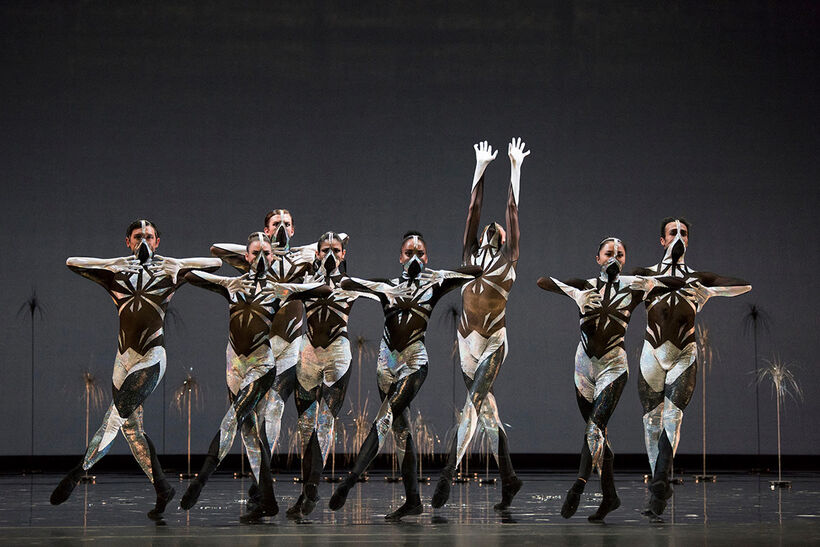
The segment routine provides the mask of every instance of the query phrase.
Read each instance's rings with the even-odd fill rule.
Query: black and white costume
[[[405,297],[383,290],[384,283],[353,278],[342,281],[342,288],[371,293],[378,297],[383,307],[385,321],[377,365],[377,383],[382,403],[368,435],[364,441],[352,470],[336,490],[330,501],[330,509],[337,510],[343,506],[348,493],[382,448],[386,437],[392,429],[407,501],[400,508],[385,517],[390,520],[399,519],[404,516],[421,514],[423,509],[418,490],[418,480],[415,449],[410,427],[409,406],[421,387],[427,375],[428,357],[424,341],[429,319],[435,304],[448,292],[475,278],[481,271],[478,267],[464,268],[459,272],[430,270],[423,271],[424,263],[415,255],[404,265],[403,276],[386,281],[389,286],[407,290]]]
[[[288,516],[296,518],[309,514],[313,510],[318,499],[318,485],[326,459],[332,447],[334,423],[343,403],[350,375],[351,352],[347,332],[348,316],[355,300],[360,296],[376,298],[370,295],[342,289],[340,285],[345,277],[339,270],[339,264],[332,252],[328,252],[320,264],[316,273],[307,281],[322,283],[320,287],[292,296],[304,302],[307,321],[307,332],[300,359],[296,367],[297,385],[296,403],[299,414],[297,424],[300,434],[302,449],[302,468],[303,490],[298,500],[288,511]],[[331,232],[323,236],[320,240],[341,241],[339,235]]]
[[[606,514],[621,505],[614,486],[613,467],[614,456],[607,435],[607,424],[618,402],[628,377],[628,367],[624,339],[632,312],[658,282],[652,278],[620,276],[621,264],[614,256],[603,263],[598,277],[586,280],[572,279],[563,282],[553,278],[542,277],[537,280],[538,286],[545,290],[568,296],[575,301],[580,311],[581,339],[576,350],[574,375],[577,403],[586,424],[578,478],[567,494],[561,513],[564,518],[569,518],[575,513],[588,478],[595,467],[600,473],[603,497],[599,509],[589,517],[589,521],[602,521]],[[608,238],[601,243],[613,242],[615,256],[622,249],[622,243],[617,238]]]
[[[272,516],[278,513],[278,507],[274,496],[269,465],[270,461],[268,445],[259,429],[265,398],[275,379],[277,368],[270,342],[271,325],[283,297],[290,292],[315,287],[290,284],[277,284],[269,273],[268,264],[264,253],[260,252],[252,271],[239,277],[225,277],[199,272],[191,272],[185,277],[191,284],[217,292],[229,301],[229,342],[226,350],[227,366],[226,373],[231,404],[222,421],[218,432],[211,443],[202,468],[190,485],[181,502],[182,509],[190,509],[196,502],[203,487],[233,444],[237,431],[241,430],[243,439],[260,492],[260,502],[245,516],[245,520],[255,520],[263,516]],[[262,241],[267,239],[261,232],[256,239]]]
[[[160,518],[175,491],[165,478],[153,444],[143,429],[143,403],[161,381],[166,367],[166,354],[164,344],[164,329],[165,313],[175,292],[185,281],[185,275],[192,270],[216,271],[222,263],[217,258],[199,258],[175,259],[154,254],[144,238],[132,256],[110,259],[72,257],[65,262],[71,270],[101,285],[113,299],[119,318],[118,351],[114,364],[112,379],[113,400],[106,411],[102,424],[91,439],[82,462],[68,473],[51,495],[51,503],[56,505],[66,501],[84,472],[89,469],[107,453],[119,431],[123,433],[135,458],[154,486],[157,496],[155,508],[148,513],[150,518]],[[141,234],[149,224],[143,220]]]
[[[449,450],[448,461],[443,470],[432,500],[433,507],[438,508],[447,502],[453,475],[480,423],[489,439],[502,479],[502,500],[494,507],[499,510],[506,510],[523,483],[515,475],[510,458],[507,437],[500,419],[492,389],[493,384],[507,353],[505,314],[508,297],[516,276],[515,270],[519,256],[519,237],[518,208],[521,164],[530,151],[524,152],[525,144],[514,138],[507,148],[511,163],[511,177],[506,210],[506,241],[497,222],[486,226],[479,239],[478,230],[483,199],[484,171],[496,155],[485,141],[474,146],[476,153],[476,166],[464,237],[463,264],[478,266],[484,271],[481,276],[462,287],[462,313],[458,326],[458,341],[462,372],[469,392],[456,433]]]
[[[634,273],[644,276],[667,276],[682,279],[685,287],[646,300],[647,318],[647,329],[640,361],[639,394],[644,413],[643,417],[646,448],[652,473],[649,489],[651,494],[645,514],[651,518],[659,518],[673,492],[670,483],[674,455],[677,448],[683,412],[691,399],[696,384],[697,356],[695,333],[695,316],[711,296],[736,296],[751,290],[751,286],[744,280],[694,270],[684,263],[686,246],[681,235],[681,222],[676,220],[675,239],[667,246],[662,262],[651,267],[638,269]]]

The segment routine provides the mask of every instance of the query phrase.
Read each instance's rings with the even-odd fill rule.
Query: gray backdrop
[[[820,442],[816,343],[818,298],[807,282],[820,270],[817,249],[817,4],[762,1],[623,3],[618,7],[583,1],[484,4],[471,2],[360,3],[358,8],[322,1],[253,8],[180,0],[172,2],[18,2],[2,7],[2,198],[0,242],[2,393],[0,400],[0,455],[25,455],[31,450],[31,317],[21,307],[34,290],[44,315],[34,317],[35,454],[80,454],[84,444],[83,370],[95,373],[109,398],[111,367],[116,350],[116,313],[104,290],[64,268],[66,256],[121,256],[125,225],[140,216],[155,220],[163,232],[160,252],[172,256],[204,255],[213,241],[243,241],[270,208],[287,207],[295,214],[296,242],[308,242],[327,229],[349,232],[349,272],[362,276],[395,275],[401,234],[412,227],[425,233],[434,267],[457,266],[474,162],[472,144],[484,138],[503,151],[487,171],[483,221],[502,220],[510,172],[505,143],[521,135],[532,152],[523,165],[521,189],[521,259],[507,314],[511,350],[494,389],[515,452],[576,452],[584,428],[576,406],[571,373],[578,332],[575,303],[536,288],[538,275],[594,277],[596,243],[613,234],[628,243],[628,266],[652,265],[660,259],[659,219],[683,214],[693,222],[688,261],[694,267],[748,278],[754,292],[735,299],[712,299],[701,315],[720,356],[707,374],[708,450],[715,453],[756,453],[753,339],[743,333],[744,317],[755,302],[770,314],[771,329],[759,337],[760,356],[793,362],[807,399],[784,407],[783,452],[816,455]],[[190,366],[203,388],[203,408],[194,415],[192,447],[204,451],[225,409],[226,302],[211,293],[184,285],[171,304],[180,318],[168,327],[168,368],[164,382],[146,403],[146,427],[163,453],[185,451],[185,424],[170,397]],[[450,294],[434,313],[428,337],[431,371],[415,406],[443,437],[453,421],[453,397],[460,408],[465,389],[450,360],[452,335],[443,311],[459,299]],[[638,309],[627,337],[631,378],[609,428],[615,451],[644,450],[636,384],[645,313]],[[375,302],[363,301],[354,306],[349,331],[378,343],[382,314]],[[681,453],[701,450],[701,384],[684,419]],[[776,451],[774,401],[768,386],[759,390],[762,452]],[[363,364],[362,388],[375,411],[374,360]],[[355,374],[347,401],[357,399]],[[92,432],[103,413],[92,412]],[[296,412],[288,402],[288,425]]]

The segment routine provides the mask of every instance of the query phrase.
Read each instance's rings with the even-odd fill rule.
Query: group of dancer
[[[427,375],[428,359],[424,338],[434,306],[445,293],[461,288],[462,310],[457,329],[459,356],[468,394],[431,501],[434,509],[446,505],[455,472],[479,426],[488,438],[501,475],[501,498],[494,509],[507,511],[522,485],[512,466],[508,439],[491,389],[507,354],[506,304],[516,276],[520,237],[518,211],[521,165],[529,153],[519,137],[508,144],[511,173],[504,227],[492,222],[479,232],[486,168],[498,155],[486,141],[475,145],[476,163],[464,236],[461,266],[448,271],[427,268],[429,252],[421,232],[409,231],[401,238],[399,276],[387,279],[361,279],[346,274],[346,234],[329,231],[307,246],[293,246],[294,217],[285,209],[272,210],[265,218],[263,231],[252,233],[245,244],[217,243],[210,248],[215,258],[176,259],[159,255],[160,232],[153,222],[138,219],[126,228],[126,244],[132,254],[115,259],[68,258],[68,268],[102,285],[114,300],[120,320],[118,352],[114,363],[113,399],[82,460],[59,483],[50,497],[53,505],[66,501],[84,473],[105,455],[120,429],[141,467],[155,487],[156,503],[147,516],[159,520],[176,492],[164,476],[152,442],[143,429],[141,406],[165,374],[164,317],[173,293],[185,282],[220,293],[229,305],[226,380],[231,403],[207,451],[203,465],[180,500],[181,509],[191,509],[239,433],[247,453],[254,479],[241,522],[252,522],[279,514],[270,467],[287,399],[294,394],[301,447],[302,492],[286,515],[298,519],[310,514],[319,500],[318,484],[333,443],[333,427],[343,403],[350,376],[351,351],[347,333],[349,311],[360,296],[381,302],[385,318],[376,371],[381,405],[352,468],[330,497],[329,508],[339,510],[392,431],[405,491],[405,503],[385,516],[389,521],[423,513],[409,410]],[[600,521],[621,504],[614,486],[613,459],[606,428],[629,374],[623,340],[631,312],[644,301],[649,324],[640,364],[639,392],[644,411],[645,442],[652,472],[645,515],[658,521],[672,492],[670,479],[683,411],[693,395],[696,373],[695,315],[710,296],[734,296],[752,289],[745,281],[691,269],[683,262],[690,232],[687,220],[667,217],[661,224],[661,244],[666,251],[660,264],[622,276],[627,247],[615,236],[601,240],[596,257],[601,272],[591,280],[539,278],[538,287],[573,298],[580,310],[581,339],[575,358],[576,397],[586,425],[578,477],[567,493],[560,513],[567,519],[574,514],[593,468],[599,470],[604,498],[590,521]],[[224,260],[241,273],[233,277],[215,275]]]

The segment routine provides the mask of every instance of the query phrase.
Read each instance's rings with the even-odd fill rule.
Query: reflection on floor
[[[559,516],[563,495],[574,477],[569,474],[547,473],[523,474],[524,485],[509,513],[500,515],[491,508],[500,497],[500,485],[454,484],[449,504],[435,513],[428,504],[435,483],[421,486],[426,514],[408,518],[400,525],[385,523],[384,514],[403,503],[402,483],[388,483],[378,474],[352,491],[343,510],[332,512],[326,506],[334,485],[323,483],[319,491],[322,499],[314,512],[301,522],[288,521],[283,512],[294,502],[300,491],[292,476],[279,475],[275,486],[281,514],[260,525],[239,525],[238,518],[243,511],[249,479],[235,479],[227,474],[214,476],[203,491],[199,504],[187,513],[177,506],[188,481],[176,484],[177,494],[161,524],[152,523],[144,514],[154,505],[153,489],[142,474],[100,474],[95,484],[80,484],[69,501],[58,507],[49,506],[48,497],[60,478],[56,475],[0,476],[0,541],[17,543],[80,539],[155,541],[165,544],[236,541],[239,537],[254,544],[271,537],[289,543],[379,543],[399,541],[411,545],[436,541],[491,544],[556,542],[613,545],[628,544],[639,538],[663,544],[673,541],[722,543],[765,544],[779,541],[820,542],[820,474],[791,474],[792,488],[771,490],[768,475],[719,474],[716,483],[696,483],[686,476],[668,505],[665,524],[649,524],[641,514],[646,492],[642,476],[629,472],[616,477],[622,507],[607,517],[605,526],[590,524],[586,518],[600,504],[599,483],[592,479],[575,517],[566,521]]]

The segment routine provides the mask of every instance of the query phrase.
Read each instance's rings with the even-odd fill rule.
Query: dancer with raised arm
[[[660,242],[665,251],[662,261],[652,267],[636,269],[634,273],[645,276],[667,276],[682,279],[686,286],[646,300],[647,318],[646,334],[640,361],[639,394],[644,413],[643,418],[646,448],[653,477],[649,484],[650,498],[644,513],[650,520],[659,521],[673,490],[670,484],[674,455],[678,445],[683,412],[691,399],[696,384],[697,358],[695,331],[696,315],[711,296],[736,296],[751,290],[751,285],[743,280],[692,269],[683,261],[688,245],[690,225],[685,219],[670,217],[662,220]]]
[[[113,399],[104,417],[102,424],[90,441],[83,460],[62,479],[51,495],[50,501],[54,506],[66,501],[84,473],[107,453],[118,432],[122,431],[136,460],[153,484],[156,492],[156,505],[148,513],[149,518],[160,519],[168,502],[173,498],[175,491],[165,478],[153,444],[143,428],[143,404],[162,379],[166,366],[164,339],[165,315],[172,296],[185,280],[185,275],[192,270],[216,271],[222,263],[218,258],[197,258],[177,259],[154,254],[160,243],[160,234],[155,224],[147,220],[138,220],[128,225],[125,242],[133,255],[110,259],[72,257],[65,262],[71,270],[101,285],[114,300],[119,315],[118,352],[115,360],[112,382]]]
[[[507,353],[505,314],[508,297],[516,276],[515,270],[519,256],[519,234],[518,211],[521,164],[530,151],[524,152],[525,144],[518,137],[508,145],[511,173],[506,212],[506,231],[496,223],[487,225],[479,238],[478,234],[484,189],[484,172],[487,166],[497,155],[485,141],[475,145],[476,162],[463,245],[463,264],[478,266],[482,269],[482,275],[462,287],[462,312],[457,332],[462,372],[469,393],[454,437],[449,450],[448,460],[436,487],[432,501],[433,508],[440,508],[447,502],[455,469],[464,456],[479,423],[483,427],[498,465],[502,480],[502,500],[493,507],[500,511],[507,510],[522,484],[513,470],[506,433],[499,417],[492,387]]]
[[[372,293],[378,297],[383,307],[385,320],[377,367],[377,383],[382,404],[370,430],[362,445],[352,470],[337,488],[330,500],[330,509],[337,510],[343,506],[349,492],[382,448],[388,433],[392,429],[406,497],[404,504],[385,516],[389,520],[399,520],[404,516],[421,514],[424,509],[419,495],[415,448],[411,432],[409,406],[417,394],[427,376],[428,358],[424,341],[429,319],[435,305],[445,294],[480,275],[481,268],[473,266],[454,271],[425,269],[429,259],[426,244],[420,232],[410,231],[405,234],[402,241],[399,261],[403,267],[402,275],[386,282],[393,287],[404,287],[409,293],[405,296],[397,296],[380,288],[384,283],[354,278],[346,279],[341,284],[342,288]]]
[[[554,278],[542,277],[537,280],[538,286],[545,290],[568,296],[574,300],[579,308],[581,337],[575,356],[575,385],[576,399],[586,425],[577,480],[566,494],[560,515],[569,519],[577,510],[580,499],[593,468],[599,470],[603,497],[598,510],[587,518],[592,522],[602,522],[606,515],[621,505],[614,485],[613,468],[614,454],[609,443],[607,424],[618,402],[628,377],[628,367],[624,339],[632,311],[649,295],[655,294],[655,286],[664,286],[658,278],[630,277],[619,275],[626,260],[626,247],[618,238],[610,237],[600,241],[596,258],[601,273],[595,278],[560,281]]]
[[[312,288],[319,285],[277,284],[270,272],[271,250],[270,239],[262,231],[249,235],[245,259],[251,270],[240,277],[224,277],[202,272],[191,272],[185,277],[191,284],[211,290],[224,296],[229,301],[229,341],[226,352],[227,360],[227,380],[231,404],[221,423],[219,430],[211,443],[201,470],[192,481],[181,501],[181,508],[188,510],[196,503],[203,487],[232,446],[237,430],[241,430],[243,440],[259,491],[259,499],[240,520],[244,522],[254,522],[265,516],[273,516],[278,513],[269,466],[270,459],[268,446],[258,428],[264,408],[264,399],[274,382],[277,371],[270,340],[271,325],[282,300],[289,293]]]

